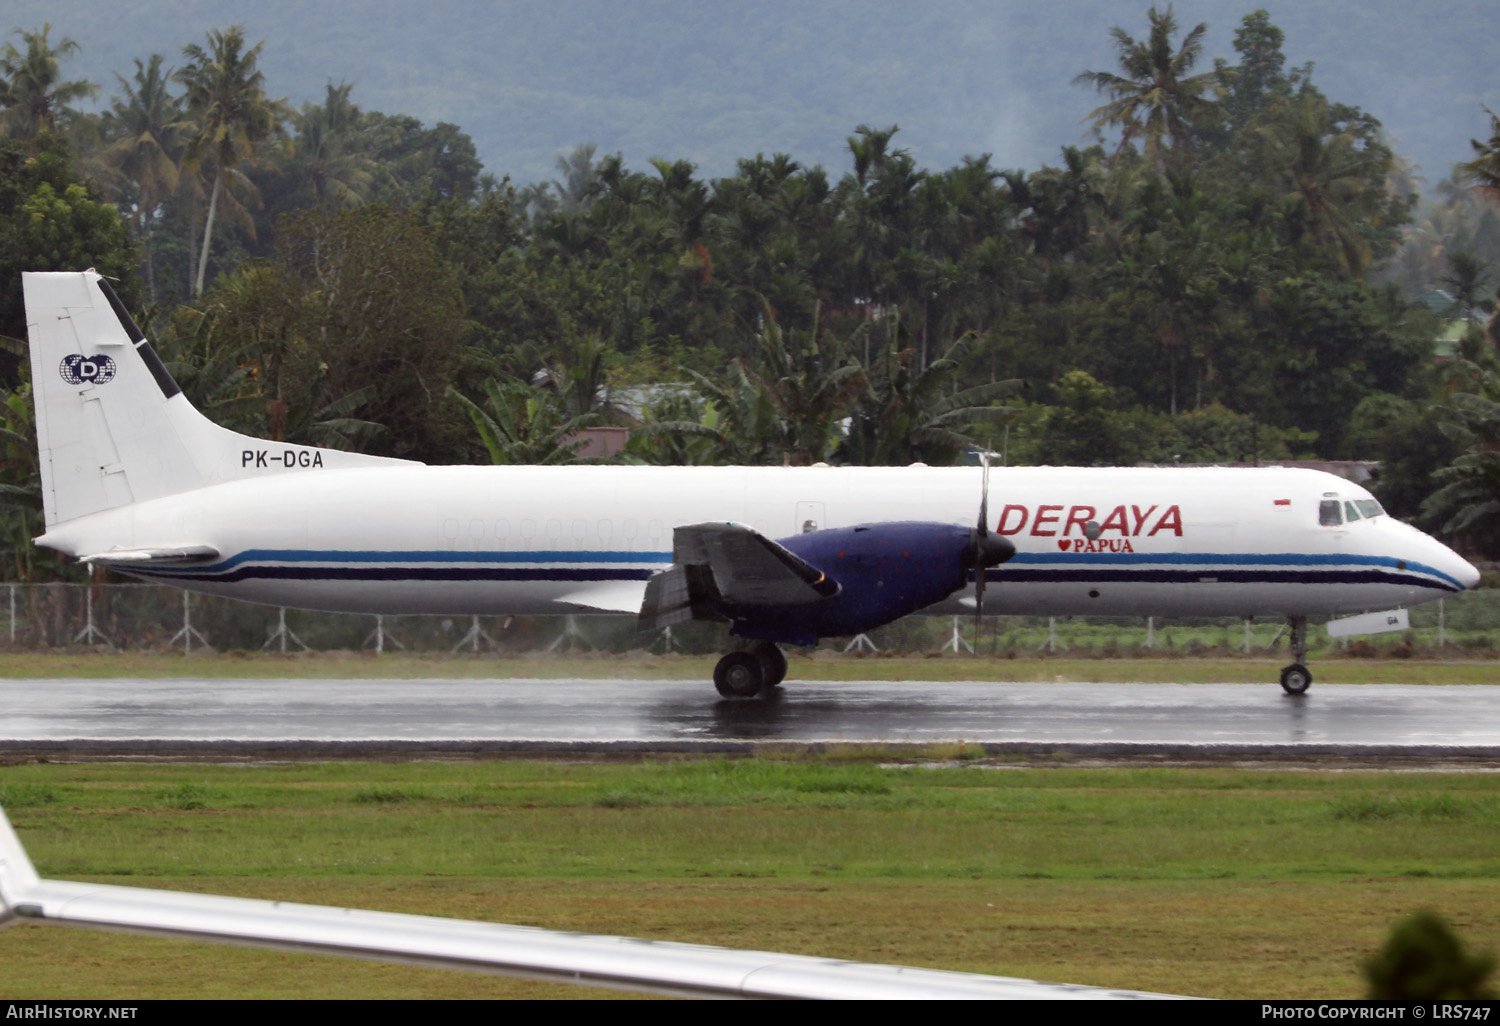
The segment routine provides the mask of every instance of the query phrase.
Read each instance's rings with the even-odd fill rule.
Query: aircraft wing
[[[838,592],[838,586],[820,571],[774,541],[747,526],[731,523],[703,523],[674,529],[673,566],[649,579],[640,613],[641,630],[653,630],[689,620],[722,618],[721,607],[786,609],[816,603]]]
[[[40,878],[5,816],[0,810],[0,928],[16,921],[125,931],[193,940],[208,940],[275,949],[332,954],[684,996],[709,997],[911,999],[957,998],[1066,999],[1135,998],[1165,996],[900,966],[845,962],[831,959],[411,915],[45,879]]]
[[[123,564],[139,566],[166,566],[216,560],[221,555],[217,548],[204,544],[190,544],[177,546],[128,549],[115,549],[79,556],[80,561],[90,563]]]

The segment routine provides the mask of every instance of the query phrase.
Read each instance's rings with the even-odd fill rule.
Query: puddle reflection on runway
[[[1281,745],[1493,748],[1500,750],[1500,692],[1485,686],[1321,685],[1303,697],[1289,698],[1273,685],[1205,685],[966,682],[790,682],[763,698],[723,700],[705,682],[577,680],[178,680],[168,681],[10,680],[2,683],[7,709],[0,736],[9,747],[29,741],[160,739],[166,741],[336,741],[608,743],[684,742],[1113,744],[1170,746]]]

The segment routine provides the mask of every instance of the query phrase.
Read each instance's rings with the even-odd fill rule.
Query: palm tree
[[[927,287],[934,277],[932,264],[921,251],[920,238],[926,227],[919,213],[917,200],[926,178],[907,149],[890,149],[890,143],[899,127],[877,130],[862,124],[847,141],[854,163],[854,174],[844,176],[838,187],[844,264],[848,275],[843,292],[861,302],[880,306],[920,301],[925,324]]]
[[[606,361],[611,349],[596,332],[582,337],[570,336],[555,340],[547,349],[531,340],[519,345],[508,362],[518,371],[517,377],[530,380],[531,386],[548,389],[558,397],[566,414],[571,417],[600,413],[609,400],[609,388]]]
[[[1458,165],[1457,171],[1470,180],[1484,193],[1492,199],[1500,199],[1500,117],[1486,107],[1491,120],[1492,136],[1486,144],[1472,139],[1471,144],[1476,153],[1475,160]]]
[[[0,466],[0,575],[11,580],[27,580],[31,578],[35,547],[30,541],[43,528],[40,474],[38,464],[34,411],[30,383],[25,383],[12,391],[0,384]]]
[[[154,300],[156,293],[151,242],[156,216],[163,202],[179,188],[180,163],[192,124],[184,118],[180,99],[167,92],[171,71],[162,71],[163,55],[154,54],[145,65],[137,58],[133,84],[118,76],[124,96],[113,100],[111,116],[111,135],[117,138],[104,153],[104,160],[126,184],[124,201],[143,247],[147,290]]]
[[[1500,405],[1483,395],[1461,392],[1452,395],[1441,412],[1445,416],[1441,424],[1445,432],[1468,448],[1447,467],[1435,471],[1432,479],[1441,486],[1423,503],[1423,519],[1446,536],[1466,540],[1491,557],[1500,552],[1500,450]],[[1493,390],[1494,382],[1491,378],[1489,391]]]
[[[1097,165],[1097,150],[1085,151],[1069,146],[1062,149],[1064,167],[1058,169],[1047,166],[1028,176],[1019,171],[1003,173],[1011,201],[1020,213],[1019,224],[1021,234],[1031,241],[1035,253],[1046,265],[1080,251],[1090,237],[1090,216],[1103,205],[1102,172]]]
[[[844,252],[838,241],[826,172],[820,167],[806,170],[785,154],[778,153],[768,160],[762,153],[751,159],[740,159],[735,177],[716,180],[708,228],[715,243],[714,260],[721,265],[719,279],[733,284],[739,315],[753,321],[764,302],[777,310],[810,310],[817,297],[812,283],[820,267],[829,266],[829,255]]]
[[[1116,157],[1138,136],[1143,137],[1146,162],[1160,174],[1170,166],[1181,166],[1191,158],[1194,122],[1217,117],[1217,105],[1204,96],[1218,84],[1214,73],[1188,76],[1201,54],[1206,24],[1200,23],[1186,35],[1174,52],[1171,36],[1179,29],[1170,4],[1164,14],[1153,7],[1149,11],[1150,33],[1146,41],[1136,41],[1121,28],[1112,28],[1121,73],[1087,71],[1074,78],[1074,84],[1093,86],[1097,92],[1110,96],[1112,100],[1089,113],[1096,129],[1119,126],[1124,130]],[[1163,138],[1169,141],[1171,151],[1163,150]]]
[[[595,144],[586,144],[575,147],[567,156],[558,155],[554,163],[563,177],[552,182],[556,192],[556,200],[563,210],[569,212],[586,212],[600,193],[600,184],[597,170],[594,164]]]
[[[771,465],[783,462],[783,442],[786,432],[781,412],[759,380],[752,377],[742,359],[735,359],[728,366],[722,382],[713,380],[690,368],[682,368],[709,407],[701,424],[714,432],[716,444],[713,459],[720,463],[743,466]],[[698,434],[698,425],[678,424],[683,434]],[[653,430],[666,431],[674,429],[659,428]]]
[[[1012,408],[992,405],[998,399],[1015,395],[1023,383],[1018,380],[990,382],[947,394],[948,384],[978,340],[977,332],[963,335],[924,369],[914,370],[915,350],[892,341],[874,367],[868,368],[866,388],[851,419],[848,435],[837,452],[841,461],[858,465],[905,465],[918,462],[934,465],[950,465],[964,448],[973,444],[967,425],[1013,420],[1017,412]]]
[[[1368,233],[1379,229],[1394,230],[1397,215],[1404,216],[1404,209],[1387,211],[1392,201],[1385,193],[1386,175],[1392,165],[1392,152],[1374,136],[1380,124],[1350,108],[1333,107],[1315,90],[1308,89],[1278,118],[1269,119],[1254,129],[1254,137],[1263,152],[1260,162],[1279,183],[1291,214],[1305,222],[1312,238],[1331,252],[1350,275],[1359,278],[1375,257]]]
[[[188,107],[198,123],[198,133],[189,148],[188,158],[194,163],[210,160],[215,172],[193,293],[201,296],[218,204],[231,171],[242,161],[253,162],[259,145],[271,136],[284,134],[282,123],[288,114],[283,101],[269,99],[263,90],[264,76],[256,67],[263,42],[245,51],[243,27],[234,25],[226,31],[214,30],[208,33],[208,50],[193,43],[182,49],[190,63],[177,73],[177,79],[186,85]]]
[[[707,187],[693,178],[694,166],[686,160],[671,162],[658,158],[650,161],[660,177],[650,183],[650,194],[657,207],[657,234],[659,243],[676,250],[678,269],[690,274],[701,284],[708,284],[713,279],[713,262],[704,240],[706,220],[710,206]]]
[[[494,465],[558,465],[585,462],[576,452],[586,443],[581,431],[598,424],[599,416],[593,413],[569,417],[555,394],[514,381],[502,382],[490,377],[482,384],[488,410],[449,386],[448,393],[458,401],[470,417]]]
[[[717,410],[686,390],[688,386],[665,386],[656,399],[642,409],[642,425],[632,430],[623,455],[624,462],[674,466],[707,465],[714,461],[724,438],[718,430],[719,416]]]
[[[376,162],[360,144],[360,112],[358,106],[350,101],[351,82],[335,86],[329,82],[324,105],[305,104],[297,118],[296,170],[310,185],[320,204],[338,207],[354,207],[364,201],[376,179]]]
[[[8,42],[0,52],[0,104],[4,109],[0,119],[10,134],[19,138],[34,138],[43,132],[57,130],[59,113],[66,111],[69,102],[95,95],[98,86],[86,81],[60,81],[60,61],[81,49],[76,41],[65,38],[54,48],[49,45],[50,22],[38,32],[18,32],[26,46],[24,52]]]
[[[260,391],[268,375],[261,374],[257,361],[273,344],[273,340],[257,338],[249,342],[227,338],[226,325],[234,322],[234,314],[224,309],[222,303],[209,303],[204,310],[184,305],[168,312],[158,307],[142,326],[171,375],[193,407],[209,416],[215,423],[247,434],[260,429],[259,412],[266,401]]]
[[[1476,320],[1475,311],[1488,287],[1488,270],[1484,262],[1469,252],[1460,250],[1448,255],[1449,272],[1440,281],[1454,298],[1450,315],[1462,318],[1472,331]]]
[[[806,466],[825,460],[839,439],[840,423],[865,384],[864,368],[851,356],[849,344],[824,327],[819,305],[811,311],[811,328],[805,332],[784,330],[768,309],[763,313],[764,327],[755,338],[756,360],[737,359],[731,367],[730,389],[703,390],[724,418],[725,434],[740,432],[753,439],[761,457],[754,462],[778,461],[789,465]],[[693,374],[701,388],[706,384],[701,375]]]

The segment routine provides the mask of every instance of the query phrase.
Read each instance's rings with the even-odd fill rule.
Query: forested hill
[[[857,124],[897,124],[920,167],[952,167],[965,155],[990,152],[997,166],[1031,169],[1057,163],[1060,146],[1081,143],[1095,96],[1071,82],[1080,71],[1113,65],[1112,26],[1138,34],[1147,4],[1133,0],[1072,0],[1054,5],[1005,0],[944,0],[918,5],[892,0],[745,0],[683,4],[666,0],[523,2],[368,0],[340,4],[284,0],[142,0],[122,5],[83,0],[6,0],[0,32],[52,23],[55,37],[76,39],[83,48],[67,72],[102,85],[101,101],[132,71],[132,60],[158,52],[180,65],[180,48],[214,28],[243,23],[249,41],[266,41],[262,64],[272,94],[296,105],[322,100],[326,83],[354,82],[353,99],[363,107],[457,124],[473,138],[486,170],[522,185],[555,177],[555,155],[587,142],[638,167],[652,157],[690,160],[708,178],[730,173],[742,156],[780,151],[835,170],[845,163],[844,139]],[[1317,0],[1293,5],[1244,0],[1181,0],[1174,5],[1179,25],[1208,24],[1204,56],[1233,58],[1232,35],[1242,16],[1263,5],[1286,34],[1289,65],[1317,62],[1314,80],[1327,94],[1354,102],[1382,121],[1399,151],[1435,185],[1486,126],[1481,103],[1500,110],[1500,80],[1493,54],[1494,5],[1486,0],[1444,0],[1422,5],[1396,0]]]

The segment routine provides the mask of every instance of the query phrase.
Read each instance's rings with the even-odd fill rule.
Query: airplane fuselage
[[[1301,696],[1313,681],[1306,664],[1308,618],[1410,606],[1478,585],[1479,571],[1441,543],[1385,515],[1368,491],[1331,475],[1299,469],[1018,468],[997,470],[988,484],[982,468],[429,467],[384,457],[250,438],[211,422],[192,407],[117,294],[92,270],[23,274],[46,533],[37,542],[89,562],[187,589],[268,604],[345,612],[455,614],[630,613],[645,630],[696,620],[727,621],[736,642],[714,667],[714,687],[725,698],[748,698],[780,684],[789,668],[780,646],[863,632],[917,611],[1067,615],[1286,616],[1293,662],[1280,672],[1283,691]]]
[[[216,549],[220,558],[197,565],[119,569],[195,591],[281,606],[365,613],[538,614],[625,609],[629,604],[608,600],[671,565],[673,528],[708,521],[737,521],[779,540],[826,528],[900,520],[973,525],[982,489],[979,468],[412,467],[310,469],[233,481],[101,512],[54,527],[40,542],[74,555],[194,541]],[[1477,572],[1447,547],[1385,514],[1320,523],[1320,506],[1374,502],[1363,488],[1331,475],[1302,469],[996,468],[990,473],[989,528],[1015,543],[1016,556],[988,571],[987,614],[1087,615],[1324,616],[1416,604],[1472,587]],[[973,612],[972,586],[928,611]],[[818,567],[836,578],[837,566]]]

